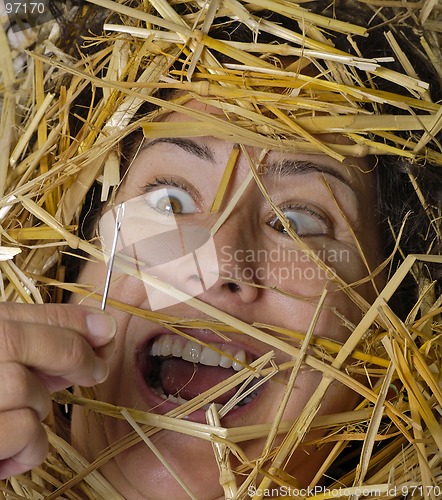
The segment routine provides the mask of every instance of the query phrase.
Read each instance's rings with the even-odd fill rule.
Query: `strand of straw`
[[[164,456],[148,437],[141,428],[135,421],[130,414],[126,409],[122,409],[121,412],[124,417],[141,438],[148,447],[155,455],[161,462],[164,466],[192,500],[197,500],[190,490],[169,463]]]

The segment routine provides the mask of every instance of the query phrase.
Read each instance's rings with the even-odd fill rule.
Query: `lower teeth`
[[[164,400],[177,404],[181,405],[187,403],[188,401],[184,399],[179,396],[175,396],[171,395],[171,394],[167,396],[164,394],[161,395],[161,396]]]
[[[187,403],[189,401],[184,399],[179,396],[168,395],[167,398],[165,394],[162,394],[161,397],[166,401],[167,401],[180,405]],[[212,403],[208,403],[201,408],[202,410],[207,411]],[[216,408],[219,412],[223,405],[218,403],[215,403]]]
[[[162,391],[161,386],[153,388],[156,393],[163,399],[166,401],[171,402],[178,405],[183,405],[189,401],[179,396],[175,396],[171,394],[167,395]],[[242,407],[252,402],[255,398],[257,394],[254,391],[253,393],[244,398],[235,405],[233,409],[237,409]],[[208,403],[201,408],[206,412],[208,410],[211,403]],[[219,403],[214,403],[218,411],[224,406]]]
[[[238,407],[244,406],[250,403],[255,399],[256,395],[256,393],[253,393],[251,394],[240,401],[236,406],[240,406]]]

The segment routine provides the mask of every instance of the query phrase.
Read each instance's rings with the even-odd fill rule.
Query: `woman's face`
[[[379,264],[380,243],[374,211],[376,192],[367,160],[349,158],[342,164],[324,155],[295,154],[271,151],[264,155],[257,149],[240,150],[219,212],[210,212],[234,144],[208,136],[202,137],[146,141],[131,165],[118,193],[116,203],[126,202],[118,251],[145,263],[146,271],[199,299],[250,324],[261,323],[304,333],[309,329],[321,294],[326,286],[328,292],[313,335],[344,342],[361,316],[360,310],[338,286],[327,280],[326,272],[303,253],[286,231],[254,180],[245,185],[251,163],[260,162],[259,177],[274,204],[283,212],[302,240],[347,283],[352,283],[368,275]],[[98,399],[117,405],[164,414],[230,376],[238,369],[270,351],[275,350],[274,363],[279,365],[293,360],[291,348],[276,349],[243,333],[223,333],[223,337],[207,329],[185,328],[184,333],[198,340],[192,344],[157,323],[108,307],[119,323],[115,351],[109,355],[110,377],[97,390]],[[181,487],[143,442],[118,455],[101,470],[125,498],[169,499],[186,497]],[[197,499],[215,499],[224,497],[212,446],[209,442],[163,429],[150,438]],[[205,314],[178,300],[168,300],[134,277],[114,270],[109,297],[140,309],[153,309],[177,318],[209,319]],[[273,422],[283,397],[290,370],[285,370],[261,386],[220,421],[223,426],[231,428]],[[73,417],[73,439],[78,449],[92,461],[102,449],[126,436],[132,429],[124,420],[101,418],[76,408]],[[294,420],[306,405],[321,379],[321,372],[306,366],[299,371],[282,420]],[[302,446],[294,453],[286,470],[303,485],[308,485],[331,449]],[[321,415],[351,410],[358,400],[357,394],[337,383],[331,385],[319,410]],[[107,270],[103,264],[86,263],[78,280],[101,292]],[[262,455],[265,437],[238,444],[250,461]],[[245,187],[243,193],[220,228],[210,238],[209,231],[240,188]],[[369,281],[355,290],[369,302],[375,294]],[[114,217],[104,215],[102,233],[113,233]],[[219,111],[192,100],[188,106],[219,115]],[[262,327],[276,339],[286,341],[288,346],[300,346],[295,341]],[[189,120],[184,114],[172,113],[165,119],[170,122],[185,122]],[[189,420],[205,422],[204,409],[190,415]],[[185,245],[192,258],[178,260],[184,252],[180,244]],[[179,228],[169,239],[164,232]],[[230,394],[216,400],[223,405]],[[232,357],[239,359],[231,368]],[[311,432],[309,439],[320,436]],[[220,357],[220,350],[230,356]],[[233,458],[232,468],[239,464]]]

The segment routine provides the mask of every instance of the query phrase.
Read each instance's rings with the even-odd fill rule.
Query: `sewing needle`
[[[105,284],[102,298],[101,309],[103,311],[105,310],[110,286],[112,271],[115,258],[116,251],[119,233],[120,232],[125,209],[125,202],[119,204],[118,207],[115,220],[115,227],[113,240],[109,259],[107,268],[107,272]]]

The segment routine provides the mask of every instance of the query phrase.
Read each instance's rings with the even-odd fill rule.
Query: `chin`
[[[189,497],[161,461],[134,433],[129,424],[122,420],[102,417],[91,412],[88,414],[76,406],[73,418],[73,430],[76,434],[77,446],[91,462],[110,444],[128,442],[126,437],[131,434],[136,437],[128,448],[120,451],[100,469],[106,478],[125,499],[132,500],[144,498],[154,500],[184,499]],[[152,443],[187,487],[198,500],[224,499],[224,493],[219,481],[219,471],[210,442],[168,430],[157,430],[148,435]],[[250,402],[233,409],[221,422],[222,427],[239,427],[272,422],[282,394],[281,387],[286,385],[270,381],[265,384]],[[330,450],[329,446],[318,448],[306,445],[297,449],[285,471],[294,477],[302,487],[307,487]],[[136,384],[137,401],[126,402],[125,406],[149,409],[153,399],[159,398],[163,403],[152,411],[162,414],[178,410],[185,404],[165,400],[163,396],[157,394],[157,381],[151,388],[143,375],[145,366],[137,360],[133,366],[138,376]],[[314,373],[301,374],[300,387],[294,389],[295,394],[286,419],[293,420],[305,405],[318,381]],[[266,441],[265,436],[259,439],[238,443],[246,457],[251,461],[261,456]],[[201,409],[189,414],[186,419],[199,424],[206,413]],[[252,470],[241,468],[245,474],[235,474],[238,486]],[[308,434],[307,440],[320,439],[321,433]],[[231,454],[231,466],[235,472],[239,464]],[[279,436],[273,446],[278,446],[283,438]],[[127,389],[123,381],[119,383],[122,391]],[[147,351],[142,349],[138,354],[142,358]],[[258,486],[262,477],[257,476],[255,482]],[[302,390],[309,384],[308,391]],[[331,400],[336,401],[336,393]]]
[[[188,499],[189,497],[183,488],[144,442],[140,442],[119,453],[99,469],[113,487],[127,500],[147,499],[152,500]],[[186,486],[198,500],[220,500],[226,498],[219,482],[219,470],[215,460],[212,445],[208,442],[171,431],[161,430],[150,436],[151,442]],[[291,459],[291,465],[285,470],[299,482],[298,487],[306,487],[310,482],[330,451],[330,445],[318,449],[312,446],[304,446],[297,450]],[[125,436],[131,432],[131,427],[122,421],[106,419],[104,427],[95,414],[87,417],[77,415],[82,421],[82,429],[89,428],[89,436],[99,433],[105,434],[108,442],[114,441],[117,436]],[[265,440],[259,439],[242,445],[243,452],[250,458],[260,456]],[[236,475],[238,486],[252,470],[248,469],[245,475]],[[257,476],[254,484],[258,485],[263,476]],[[232,460],[232,468],[235,469],[238,464]],[[87,436],[83,436],[90,446],[91,442]],[[275,444],[282,442],[279,437]],[[312,434],[309,438],[319,437]],[[87,423],[82,419],[87,418]]]
[[[219,472],[215,461],[211,444],[170,431],[161,431],[152,437],[152,443],[167,462],[169,466],[198,500],[213,500],[219,498],[224,498],[223,491],[219,483]],[[115,487],[126,498],[145,498],[155,500],[164,500],[189,498],[184,489],[161,462],[147,447],[143,442],[115,457],[112,469],[117,470],[124,479],[125,488]]]

